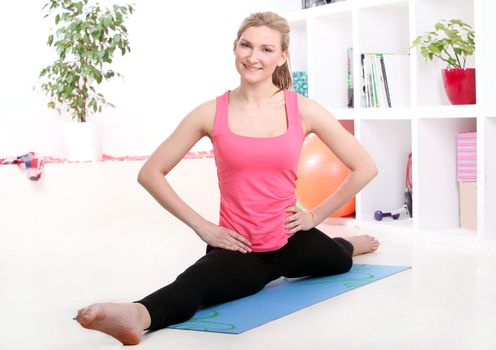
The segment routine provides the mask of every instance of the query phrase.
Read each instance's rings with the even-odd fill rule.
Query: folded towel
[[[34,152],[29,152],[25,154],[17,157],[0,158],[0,164],[16,164],[22,169],[26,170],[27,176],[30,180],[34,181],[38,181],[41,177],[42,172],[45,160],[44,161],[44,157]]]

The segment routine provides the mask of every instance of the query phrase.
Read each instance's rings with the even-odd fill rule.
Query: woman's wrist
[[[188,224],[197,234],[203,230],[201,229],[210,223],[205,219],[202,217],[198,215],[193,221]]]

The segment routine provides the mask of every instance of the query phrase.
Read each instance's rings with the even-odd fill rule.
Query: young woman
[[[156,149],[140,170],[138,181],[163,207],[185,223],[207,244],[207,253],[179,276],[174,282],[137,302],[124,304],[95,304],[80,310],[76,318],[83,327],[102,331],[127,344],[139,344],[144,330],[154,330],[187,320],[202,306],[226,302],[258,292],[269,282],[282,276],[295,277],[339,274],[348,271],[352,265],[352,256],[375,251],[380,244],[374,237],[364,235],[347,238],[331,238],[314,227],[359,192],[377,173],[374,162],[364,148],[341,125],[330,113],[316,102],[290,91],[291,79],[288,62],[289,26],[285,19],[272,12],[250,14],[241,25],[234,43],[235,65],[240,77],[239,87],[199,106],[189,113],[170,136]],[[192,209],[174,191],[165,177],[200,138],[208,136],[213,143],[221,197],[219,225],[209,222]],[[314,210],[306,211],[297,207],[295,193],[296,172],[304,137],[313,132],[352,170],[341,186]]]

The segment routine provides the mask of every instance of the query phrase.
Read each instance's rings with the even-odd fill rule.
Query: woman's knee
[[[349,271],[350,271],[353,265],[353,260],[351,255],[345,254],[345,255],[342,260],[341,269],[342,267],[342,272],[340,273],[345,273]]]
[[[318,262],[313,275],[318,276],[335,275],[344,273],[348,272],[351,268],[353,263],[351,257],[345,254],[339,257],[335,256],[329,256],[325,259]]]

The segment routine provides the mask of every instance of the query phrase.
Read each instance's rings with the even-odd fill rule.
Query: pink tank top
[[[261,138],[238,135],[231,132],[228,126],[228,108],[230,91],[216,98],[216,113],[212,139],[221,197],[219,225],[230,229],[246,237],[252,244],[251,249],[256,252],[277,250],[286,244],[289,236],[283,222],[291,213],[283,211],[288,207],[296,204],[295,185],[297,176],[296,172],[304,139],[304,133],[297,104],[297,94],[288,90],[284,90],[287,124],[287,131],[280,136],[265,138]]]

